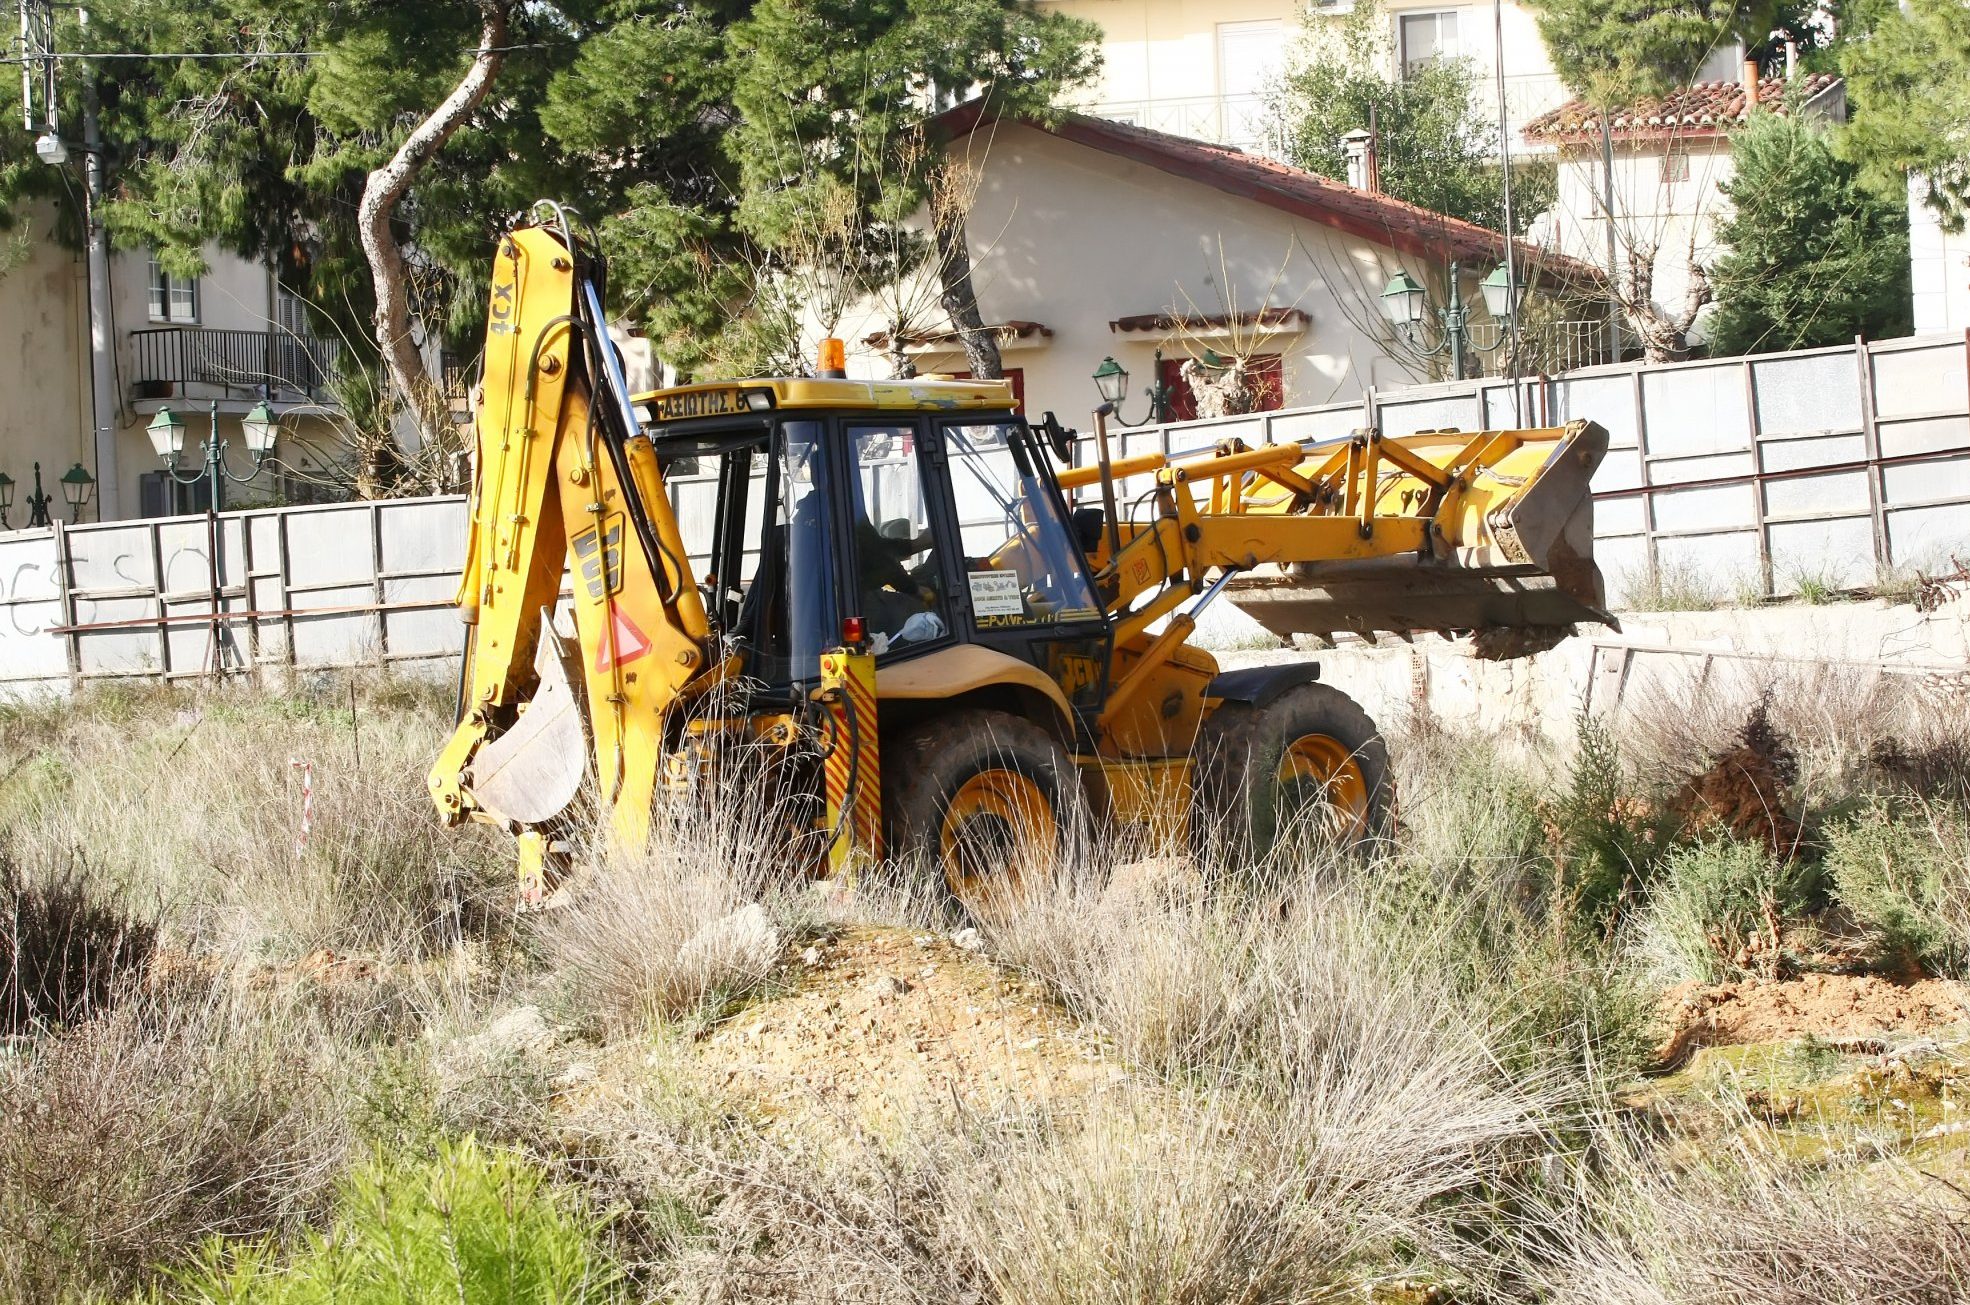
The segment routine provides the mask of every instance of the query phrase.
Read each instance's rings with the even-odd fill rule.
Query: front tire
[[[1193,845],[1242,857],[1262,858],[1281,848],[1325,845],[1351,849],[1388,834],[1393,790],[1385,744],[1368,714],[1342,691],[1320,683],[1294,687],[1260,708],[1236,702],[1222,705],[1200,729],[1196,759],[1196,800],[1192,812]]]
[[[1029,720],[999,710],[963,710],[917,725],[884,752],[884,787],[889,846],[897,857],[937,867],[949,894],[976,916],[1027,889],[1073,848],[1085,810],[1078,769],[1066,749],[1050,732]]]

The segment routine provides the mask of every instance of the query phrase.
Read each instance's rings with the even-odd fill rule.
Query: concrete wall
[[[1793,721],[1824,715],[1816,732],[1832,737],[1865,732],[1859,722],[1835,718],[1871,705],[1905,726],[1945,721],[1970,711],[1970,598],[1960,598],[1931,613],[1876,602],[1666,614],[1623,614],[1621,631],[1589,627],[1547,652],[1507,662],[1479,661],[1464,641],[1419,640],[1413,647],[1390,639],[1377,646],[1350,641],[1316,654],[1323,680],[1347,692],[1387,729],[1419,713],[1444,724],[1565,751],[1576,738],[1581,710],[1618,722],[1635,713],[1658,718],[1686,710],[1691,735],[1734,729],[1764,690],[1773,689]],[[1216,654],[1227,669],[1297,658],[1305,653],[1238,651],[1222,620],[1199,640],[1235,648]]]
[[[1006,350],[1004,364],[1022,369],[1029,412],[1054,411],[1076,424],[1099,401],[1090,377],[1105,356],[1114,356],[1132,375],[1125,415],[1138,420],[1149,408],[1142,391],[1154,382],[1153,351],[1180,358],[1203,352],[1207,338],[1129,338],[1110,331],[1109,322],[1125,316],[1171,311],[1191,316],[1295,306],[1311,318],[1304,331],[1269,337],[1255,351],[1281,354],[1285,407],[1351,400],[1370,386],[1396,386],[1424,379],[1416,363],[1392,355],[1378,296],[1399,264],[1421,279],[1428,269],[1383,247],[1217,189],[1020,126],[1004,125],[971,137],[981,177],[969,224],[981,312],[987,321],[1032,320],[1052,328],[1052,337]],[[866,305],[841,322],[839,332],[849,343],[851,375],[876,378],[892,375],[890,359],[861,341],[883,327],[876,309]],[[922,372],[963,370],[963,354],[955,351],[918,358]],[[946,323],[939,309],[923,326],[941,330]],[[1478,297],[1476,268],[1465,291],[1474,303]]]

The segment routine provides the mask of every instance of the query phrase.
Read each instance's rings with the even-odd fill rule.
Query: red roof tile
[[[1000,324],[994,329],[1001,342],[1038,337],[1049,338],[1055,333],[1051,328],[1041,323],[1014,319]],[[906,331],[902,333],[905,347],[923,347],[958,343],[962,334],[953,328],[940,331]],[[863,343],[874,348],[887,349],[891,340],[888,332],[878,332],[864,337]]]
[[[1227,146],[1064,111],[1046,120],[1020,119],[1021,124],[1080,145],[1131,160],[1351,234],[1368,241],[1431,262],[1459,259],[1488,265],[1502,260],[1504,240],[1498,232],[1376,192],[1366,191]],[[1600,282],[1600,270],[1524,241],[1513,242],[1522,268],[1537,268],[1542,279]],[[964,136],[993,120],[978,100],[948,110],[938,121],[953,140]]]
[[[1109,323],[1111,333],[1133,333],[1218,330],[1230,328],[1304,328],[1310,321],[1309,314],[1297,308],[1283,307],[1269,307],[1259,310],[1225,314],[1184,314],[1165,312],[1124,316]]]
[[[1746,121],[1748,97],[1741,82],[1720,81],[1696,83],[1665,98],[1646,100],[1614,109],[1608,123],[1612,138],[1627,141],[1680,137],[1721,135]],[[1526,140],[1547,143],[1591,143],[1600,141],[1602,109],[1578,98],[1529,121],[1522,130]],[[1816,73],[1795,78],[1767,77],[1758,83],[1758,106],[1778,114],[1788,113],[1794,93],[1803,112],[1819,110],[1842,89],[1842,79],[1836,74]]]

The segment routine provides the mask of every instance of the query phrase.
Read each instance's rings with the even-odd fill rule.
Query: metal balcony
[[[134,398],[138,400],[200,397],[258,397],[319,400],[332,376],[341,346],[339,341],[284,332],[214,329],[195,327],[164,327],[131,332]],[[193,393],[189,387],[213,387],[228,394]]]

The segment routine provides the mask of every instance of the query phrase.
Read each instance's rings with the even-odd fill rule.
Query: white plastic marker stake
[[[302,808],[299,828],[295,844],[294,854],[297,862],[304,853],[312,827],[313,803],[312,762],[290,758],[290,767],[300,771],[302,779]]]

